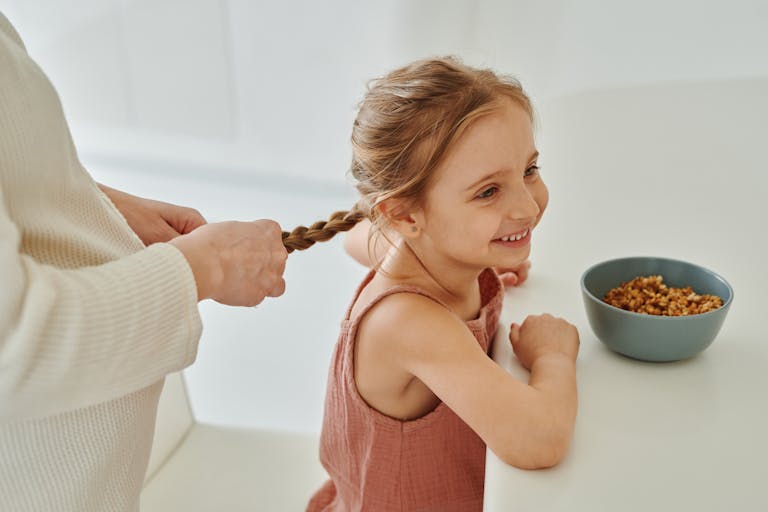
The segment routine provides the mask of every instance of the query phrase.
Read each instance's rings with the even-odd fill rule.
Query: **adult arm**
[[[0,189],[0,422],[48,415],[105,401],[152,384],[167,374],[181,369],[193,362],[201,329],[197,305],[198,295],[194,277],[183,254],[170,244],[157,244],[126,257],[102,265],[66,270],[43,264],[20,252],[20,232],[8,215]]]
[[[282,276],[288,254],[282,242],[280,225],[268,220],[207,224],[166,244],[155,244],[136,253],[102,265],[75,269],[62,269],[42,264],[20,251],[20,232],[7,214],[0,188],[0,274],[4,282],[0,292],[0,420],[50,414],[107,400],[151,384],[168,373],[181,369],[194,360],[201,327],[196,302],[208,298],[230,305],[257,305],[267,296],[280,296],[286,287]]]

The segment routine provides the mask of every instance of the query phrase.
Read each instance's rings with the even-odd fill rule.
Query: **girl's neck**
[[[400,240],[395,247],[391,248],[383,260],[381,268],[390,279],[400,282],[417,285],[422,288],[433,293],[447,304],[462,309],[468,302],[473,303],[477,300],[479,292],[478,278],[483,269],[473,269],[446,264],[437,258],[418,254],[404,241]]]

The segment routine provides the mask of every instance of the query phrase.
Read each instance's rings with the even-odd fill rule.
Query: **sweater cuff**
[[[176,315],[179,319],[183,318],[183,323],[187,330],[186,335],[182,335],[180,339],[186,339],[184,356],[180,361],[177,357],[178,368],[171,368],[171,372],[180,370],[190,365],[195,361],[199,341],[202,331],[202,323],[199,312],[197,298],[198,294],[195,278],[190,266],[184,255],[174,245],[167,243],[156,243],[143,250],[139,259],[136,263],[144,268],[144,272],[137,272],[145,282],[155,283],[163,291],[155,296],[156,307],[165,309],[164,304],[177,305],[169,314]],[[157,345],[153,344],[148,350],[158,350]]]

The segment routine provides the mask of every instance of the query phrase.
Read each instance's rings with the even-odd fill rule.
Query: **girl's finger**
[[[516,273],[512,272],[507,272],[500,274],[500,278],[504,286],[509,287],[517,285],[519,279]]]
[[[510,329],[509,338],[511,343],[514,345],[519,339],[520,334],[519,333],[520,327],[517,323],[512,323]]]

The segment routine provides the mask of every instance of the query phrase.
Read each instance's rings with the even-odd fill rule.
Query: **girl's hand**
[[[509,338],[516,355],[525,368],[530,370],[536,360],[542,356],[554,354],[563,354],[575,361],[579,347],[579,336],[576,327],[563,319],[547,314],[528,316],[521,325],[513,323],[510,330]]]
[[[156,243],[169,241],[181,235],[187,234],[199,227],[206,224],[206,221],[200,213],[194,209],[139,197],[99,184],[99,188],[104,192],[125,218],[131,228],[139,237],[146,246]]]
[[[531,264],[529,259],[527,260],[516,267],[507,269],[503,268],[497,268],[495,269],[505,287],[512,287],[521,285],[528,277]]]

